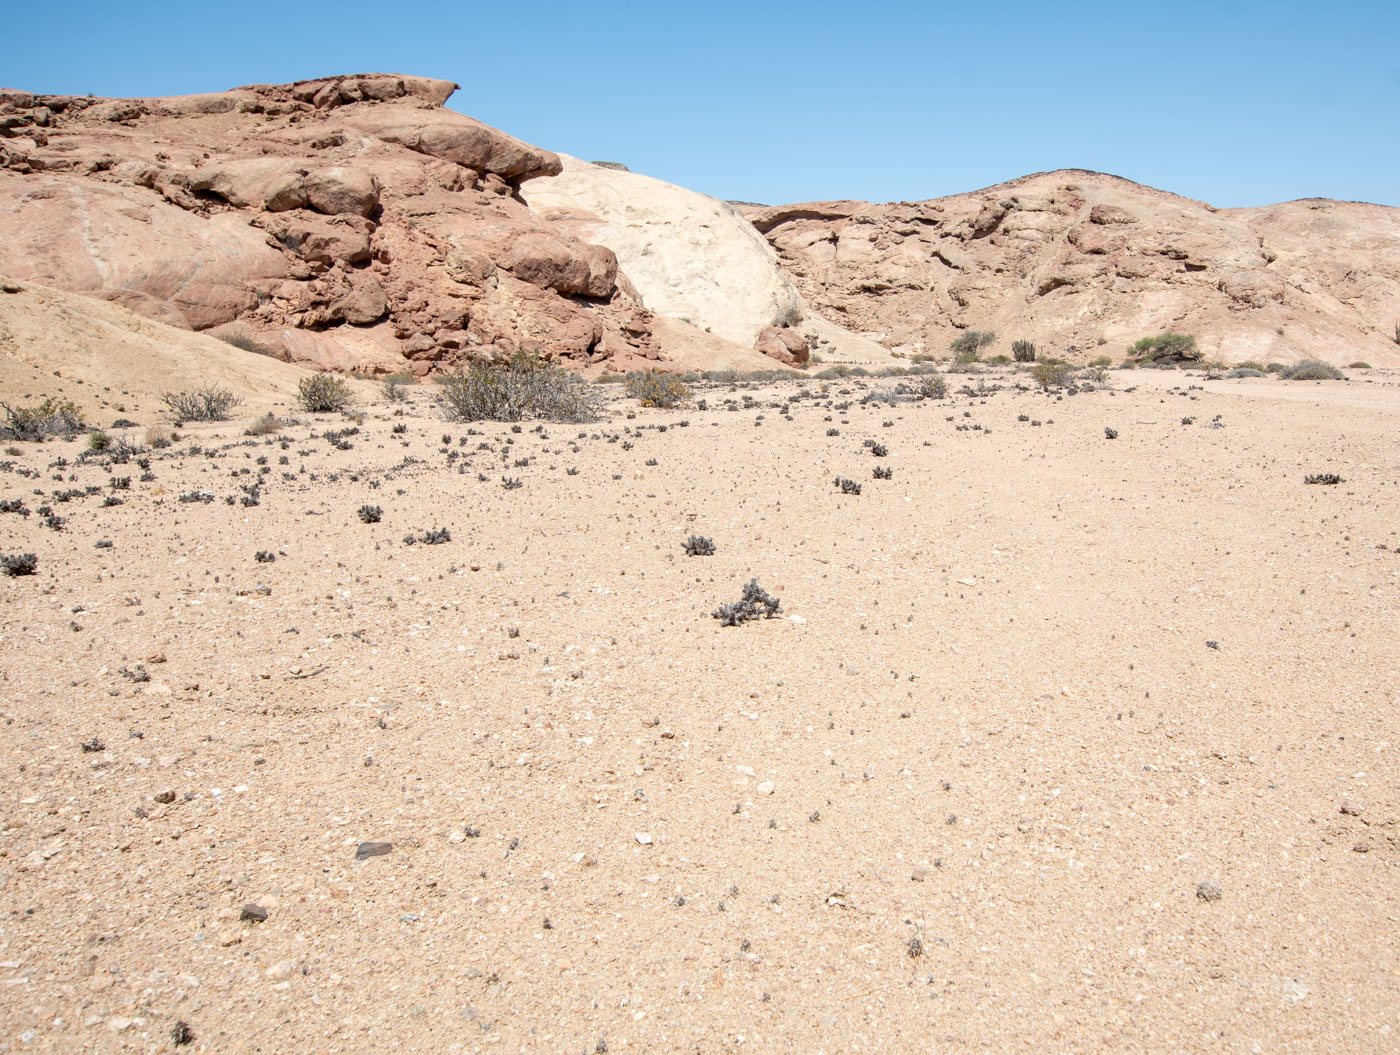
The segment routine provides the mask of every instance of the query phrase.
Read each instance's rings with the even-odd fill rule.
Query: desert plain
[[[252,416],[184,427],[168,449],[143,449],[144,428],[108,430],[149,458],[149,479],[112,489],[139,466],[79,457],[84,439],[24,445],[4,460],[3,494],[34,509],[71,490],[56,531],[38,515],[0,514],[0,551],[37,553],[36,574],[0,579],[3,695],[3,1030],[10,1050],[171,1050],[173,1030],[202,1051],[1393,1051],[1400,1003],[1396,870],[1397,421],[1400,374],[1353,370],[1344,381],[1208,380],[1201,371],[1113,370],[1078,394],[1046,393],[1006,368],[947,378],[946,399],[912,399],[899,376],[696,384],[687,405],[653,410],[606,384],[603,418],[591,424],[444,422],[427,383],[396,404],[362,383],[351,414],[306,415],[289,400],[275,434],[245,437]],[[711,613],[754,579],[782,604],[776,617],[725,627]],[[712,539],[713,556],[686,555],[690,535]]]

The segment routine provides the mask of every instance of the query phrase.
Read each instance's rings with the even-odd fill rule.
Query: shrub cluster
[[[506,365],[473,364],[466,371],[442,377],[438,401],[447,420],[468,422],[480,420],[515,421],[531,418],[573,423],[593,421],[597,416],[597,399],[584,379],[539,357],[520,352]]]
[[[357,516],[363,523],[368,524],[379,523],[382,519],[382,508],[374,505],[364,504],[357,511]]]
[[[691,393],[682,380],[674,375],[655,371],[634,371],[627,374],[624,380],[624,390],[628,396],[638,399],[643,406],[671,409],[689,399]]]
[[[179,421],[220,421],[227,420],[232,410],[242,403],[242,399],[226,388],[209,383],[195,389],[162,393],[162,400]]]
[[[1343,478],[1336,474],[1330,473],[1310,474],[1306,475],[1304,482],[1308,485],[1337,485],[1343,482]]]
[[[73,402],[49,398],[34,407],[12,407],[8,404],[0,403],[6,418],[0,425],[0,436],[7,440],[38,441],[50,435],[73,436],[84,429],[84,422],[82,413]]]
[[[1134,357],[1142,362],[1162,363],[1198,361],[1203,357],[1194,336],[1170,333],[1165,333],[1155,337],[1143,338],[1133,345],[1131,351]]]
[[[327,373],[319,373],[302,378],[298,385],[298,403],[303,410],[310,413],[333,413],[343,411],[350,407],[353,401],[353,397],[347,381],[342,377]]]
[[[0,570],[7,576],[15,577],[35,574],[38,561],[37,556],[31,552],[21,554],[8,554],[0,555]]]
[[[961,362],[970,362],[975,360],[980,350],[994,343],[996,336],[995,332],[972,330],[967,330],[950,342],[950,349]]]
[[[1284,370],[1281,375],[1284,380],[1309,380],[1342,379],[1344,375],[1339,369],[1327,363],[1317,360],[1305,359]]]
[[[1036,347],[1034,343],[1028,340],[1015,340],[1012,345],[1013,358],[1017,362],[1034,362],[1036,358]]]

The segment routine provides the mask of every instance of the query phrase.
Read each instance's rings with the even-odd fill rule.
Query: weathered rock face
[[[776,249],[784,267],[815,312],[899,351],[945,354],[950,340],[967,327],[995,331],[1004,345],[1020,337],[1036,341],[1042,352],[1081,358],[1121,353],[1136,339],[1170,330],[1193,333],[1210,359],[1288,361],[1310,356],[1340,363],[1400,364],[1393,323],[1400,318],[1400,208],[1310,199],[1262,208],[1222,210],[1110,176],[1078,170],[1031,176],[979,192],[916,203],[825,202],[773,207],[745,207],[745,214]]]
[[[537,217],[519,197],[522,182],[560,172],[560,158],[442,107],[456,85],[422,78],[369,74],[166,99],[108,100],[0,91],[0,256],[12,278],[102,297],[171,325],[248,336],[281,358],[323,368],[432,373],[474,359],[503,357],[523,348],[580,365],[660,360],[646,312],[619,275],[614,252]]]

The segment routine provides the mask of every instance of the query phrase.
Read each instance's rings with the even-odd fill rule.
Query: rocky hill
[[[894,350],[946,354],[949,341],[966,328],[995,331],[1002,346],[1024,336],[1044,351],[1076,358],[1121,354],[1136,339],[1170,330],[1195,334],[1208,358],[1226,361],[1319,358],[1338,363],[1400,364],[1395,325],[1400,321],[1400,209],[1360,203],[1306,200],[1258,208],[1224,210],[1100,173],[1072,170],[1033,175],[981,191],[915,203],[822,202],[773,207],[745,206],[743,211],[777,250],[784,267],[815,311]]]
[[[662,359],[647,312],[619,276],[613,251],[577,239],[534,215],[518,195],[523,182],[560,172],[558,157],[442,107],[457,86],[440,80],[372,74],[177,98],[113,100],[0,91],[0,243],[5,274],[14,279],[104,298],[169,325],[242,338],[278,358],[321,368],[426,374],[472,358],[532,348],[577,365],[606,363],[618,369]]]
[[[583,369],[801,366],[811,351],[832,362],[889,363],[893,354],[946,353],[948,340],[969,327],[1035,340],[1043,351],[1083,358],[1121,352],[1137,338],[1173,329],[1194,333],[1210,358],[1400,362],[1400,209],[1311,200],[1248,210],[1221,210],[1103,174],[1069,171],[1032,176],[979,192],[918,203],[827,202],[775,207],[733,205],[611,165],[591,164],[534,147],[443,106],[458,86],[420,77],[367,74],[172,98],[119,100],[0,91],[0,271],[13,281],[100,298],[170,327],[223,337],[290,363],[320,369],[425,375],[526,348]]]

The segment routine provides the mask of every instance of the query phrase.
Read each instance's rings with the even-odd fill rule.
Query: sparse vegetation
[[[1036,363],[1031,372],[1032,380],[1043,390],[1065,387],[1071,382],[1073,375],[1073,368],[1068,364],[1056,359],[1045,359]]]
[[[1281,376],[1286,380],[1309,380],[1342,379],[1344,375],[1339,369],[1327,363],[1312,359],[1305,359],[1284,370]]]
[[[597,418],[597,398],[582,378],[539,357],[520,352],[506,365],[474,364],[463,372],[441,378],[439,396],[440,407],[448,420],[466,422],[482,420],[515,421],[531,418],[570,423],[588,422]]]
[[[1328,472],[1329,473],[1310,474],[1306,475],[1304,483],[1308,485],[1337,485],[1344,482],[1342,477],[1337,474]]]
[[[950,349],[959,362],[972,362],[976,360],[980,351],[994,343],[997,334],[989,331],[967,330],[950,342]]]
[[[917,391],[922,398],[940,400],[947,397],[948,391],[947,383],[941,376],[930,374],[919,375]]]
[[[12,407],[8,404],[0,403],[6,418],[0,425],[0,437],[11,440],[30,441],[41,441],[49,435],[74,436],[85,428],[83,415],[73,402],[66,400],[55,400],[50,398],[33,407]]]
[[[780,610],[780,602],[762,589],[755,578],[744,586],[740,602],[720,605],[711,615],[721,620],[721,626],[737,626],[744,622],[761,618],[770,619],[776,616]]]
[[[301,409],[309,413],[331,413],[342,412],[351,406],[353,398],[348,382],[342,377],[327,373],[317,373],[301,379],[298,385],[298,403]]]
[[[407,394],[406,387],[416,383],[412,374],[404,373],[394,373],[383,380],[383,391],[386,398],[391,402],[403,402],[407,400]]]
[[[1114,440],[1118,438],[1119,434],[1117,430],[1111,427],[1105,427],[1104,432],[1106,440]]]
[[[222,421],[228,419],[232,410],[242,403],[242,399],[226,388],[212,383],[208,383],[195,389],[163,393],[161,399],[179,421]]]
[[[1013,342],[1012,347],[1013,358],[1017,362],[1034,362],[1036,358],[1036,347],[1034,343],[1028,340],[1021,339]]]
[[[1166,333],[1153,337],[1141,339],[1132,346],[1131,353],[1139,362],[1163,364],[1199,361],[1203,357],[1194,336],[1170,333]]]
[[[844,477],[837,477],[835,481],[835,486],[839,488],[842,494],[857,495],[861,494],[861,484]]]
[[[690,398],[690,391],[678,376],[657,371],[629,372],[625,377],[624,390],[628,396],[638,399],[643,406],[656,407],[663,409],[674,408]]]
[[[1347,368],[1350,369],[1367,370],[1372,368],[1370,363],[1363,361],[1357,361],[1349,364]]]
[[[88,449],[94,452],[99,452],[104,451],[110,448],[112,444],[111,437],[106,433],[100,430],[92,430],[88,436]]]
[[[368,524],[379,523],[382,519],[382,511],[381,507],[374,505],[364,504],[357,511],[357,516],[363,523]]]
[[[1262,370],[1251,367],[1239,366],[1229,371],[1225,376],[1228,378],[1246,378],[1267,377],[1268,375]]]

